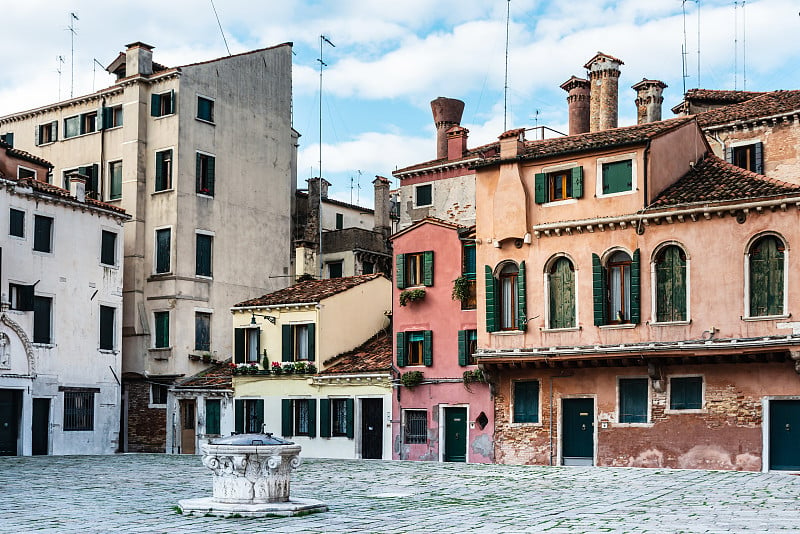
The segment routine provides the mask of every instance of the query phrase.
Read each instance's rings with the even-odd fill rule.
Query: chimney
[[[658,80],[650,80],[644,79],[631,87],[638,93],[635,102],[637,109],[637,124],[644,124],[661,120],[661,106],[663,102],[662,91],[668,85]]]
[[[151,75],[153,72],[152,53],[153,47],[141,42],[135,42],[128,45],[125,53],[126,63],[125,71],[127,76],[142,75]]]
[[[573,76],[559,87],[568,92],[567,102],[568,104],[569,124],[569,135],[574,135],[589,132],[590,128],[590,81]]]
[[[522,127],[517,129],[509,130],[499,136],[500,148],[500,158],[503,160],[516,158],[523,154],[525,141],[525,131]]]
[[[391,233],[390,207],[391,208],[389,189],[390,187],[390,182],[386,177],[376,176],[372,183],[374,187],[374,231],[381,233],[384,237],[388,237]]]
[[[435,124],[437,131],[437,159],[448,158],[448,144],[447,131],[454,126],[459,126],[465,104],[462,100],[440,97],[430,102]]]
[[[467,142],[469,130],[460,126],[453,126],[446,132],[447,140],[447,159],[452,161],[464,157],[467,151]]]
[[[321,221],[320,206],[320,199],[327,199],[329,182],[323,178],[312,178],[307,180],[308,186],[308,205],[307,220],[304,233],[304,240],[313,243],[319,243],[319,234]]]
[[[86,200],[86,185],[88,178],[87,176],[76,172],[72,172],[67,175],[69,185],[70,193],[79,202],[84,203]]]
[[[590,131],[594,132],[618,127],[618,79],[620,75],[619,67],[624,64],[621,60],[599,52],[583,67],[589,71],[590,89]]]

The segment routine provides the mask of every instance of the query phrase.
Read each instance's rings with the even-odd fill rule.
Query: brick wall
[[[153,452],[164,453],[166,446],[166,408],[148,408],[150,400],[150,383],[145,381],[127,381],[124,385],[128,396],[127,425],[127,434],[128,452]]]

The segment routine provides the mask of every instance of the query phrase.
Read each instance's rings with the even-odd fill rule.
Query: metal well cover
[[[211,442],[211,445],[227,445],[250,446],[290,445],[295,443],[274,436],[270,433],[263,434],[261,433],[248,433],[244,434],[236,434],[226,437],[217,439]]]

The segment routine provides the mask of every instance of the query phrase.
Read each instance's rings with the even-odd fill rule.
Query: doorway
[[[21,411],[22,391],[20,390],[0,389],[0,455],[18,455],[19,424]]]
[[[783,470],[800,471],[800,400],[769,400],[769,470]]]
[[[47,455],[49,451],[48,443],[49,439],[50,398],[34,398],[32,406],[32,455]]]
[[[570,399],[562,399],[562,465],[593,465],[594,437],[594,398],[572,398]]]
[[[448,462],[466,462],[467,422],[467,407],[446,407],[444,410],[444,436],[445,440],[444,447],[443,461]]]
[[[362,458],[367,459],[382,459],[383,439],[383,400],[380,398],[361,398],[361,444]]]
[[[193,399],[189,400],[180,400],[181,432],[181,454],[195,454],[196,418],[196,401]]]

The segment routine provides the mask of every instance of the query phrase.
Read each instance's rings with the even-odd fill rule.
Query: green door
[[[773,470],[800,470],[800,400],[771,400],[770,405],[770,412],[769,435],[770,439],[769,450],[769,468]]]
[[[7,390],[0,390],[0,455],[18,455],[18,450],[19,424],[22,392],[18,390]]]
[[[467,425],[466,421],[467,411],[466,407],[453,407],[444,409],[445,415],[445,437],[444,462],[466,462],[466,443]]]
[[[32,425],[32,455],[48,455],[49,416],[50,408],[50,399],[46,398],[33,398]]]
[[[562,399],[562,434],[562,451],[563,465],[593,465],[594,437],[594,401],[590,398]]]

